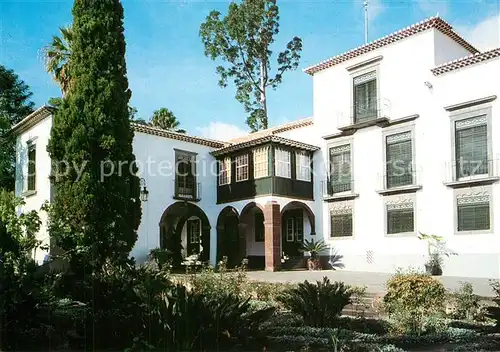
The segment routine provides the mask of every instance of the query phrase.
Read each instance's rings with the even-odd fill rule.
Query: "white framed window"
[[[493,214],[492,211],[492,193],[490,187],[474,187],[469,189],[457,190],[455,194],[456,200],[456,230],[458,234],[487,233],[492,232],[492,224],[491,219]]]
[[[386,205],[386,234],[391,235],[405,233],[413,233],[415,230],[414,205],[413,199],[397,199],[393,201],[389,201]]]
[[[188,220],[188,230],[189,242],[192,244],[198,244],[200,243],[201,233],[201,220],[199,219],[191,219],[193,220]]]
[[[257,178],[267,177],[269,175],[268,168],[268,155],[269,147],[267,146],[265,147],[257,148],[253,150],[253,160],[254,168],[253,172],[255,180]]]
[[[376,118],[378,114],[377,107],[377,69],[360,75],[353,78],[353,102],[354,122],[360,122]]]
[[[26,189],[29,193],[36,190],[36,144],[29,142],[27,146],[28,154],[27,182]]]
[[[231,182],[231,157],[227,157],[225,158],[219,162],[220,171],[219,172],[219,185],[223,185],[230,184]]]
[[[310,156],[308,153],[302,152],[297,152],[296,155],[296,176],[297,180],[307,181],[311,181],[311,161]]]
[[[294,218],[287,218],[286,227],[286,241],[289,242],[294,242],[295,238],[294,229]]]
[[[344,192],[352,190],[352,173],[351,150],[351,143],[341,145],[329,148],[329,165],[330,171],[329,178],[330,176],[329,194],[332,194]]]
[[[279,148],[275,148],[275,173],[277,177],[291,178],[291,159],[290,152]]]
[[[235,158],[236,170],[236,182],[238,182],[248,180],[249,176],[248,166],[248,154],[244,154],[240,155]]]

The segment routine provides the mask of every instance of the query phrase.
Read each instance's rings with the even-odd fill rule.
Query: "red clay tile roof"
[[[281,133],[291,130],[308,126],[313,125],[313,121],[312,117],[309,117],[273,127],[255,132],[251,133],[247,135],[229,140],[229,143],[233,144],[234,143],[240,143],[248,141],[270,135]]]
[[[359,47],[343,53],[304,69],[305,72],[311,75],[315,73],[343,62],[401,40],[429,29],[434,28],[438,30],[452,39],[470,52],[474,54],[479,52],[476,48],[469,43],[458,34],[453,29],[448,23],[439,17],[432,17],[425,20],[395,32]]]
[[[478,63],[495,58],[500,57],[500,48],[499,48],[481,53],[474,54],[469,56],[457,59],[440,65],[432,69],[432,73],[436,76],[455,70]]]
[[[144,133],[182,141],[190,143],[198,144],[214,148],[221,148],[229,144],[224,142],[199,137],[191,136],[185,134],[166,130],[159,128],[141,124],[131,123],[132,128],[136,131]]]
[[[276,135],[268,134],[257,138],[229,145],[225,147],[211,152],[212,156],[219,156],[223,155],[239,150],[247,148],[256,146],[267,143],[274,143],[294,147],[300,149],[314,152],[315,151],[321,148],[317,146],[293,140]]]

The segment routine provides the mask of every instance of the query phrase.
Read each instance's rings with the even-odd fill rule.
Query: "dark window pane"
[[[351,190],[351,154],[349,150],[338,153],[330,153],[330,193],[337,193]]]
[[[337,214],[335,215],[331,215],[331,237],[347,237],[353,235],[352,214]]]
[[[388,143],[386,149],[386,159],[387,163],[386,167],[387,179],[387,188],[399,187],[400,186],[411,185],[413,182],[412,159],[412,144],[411,140],[400,141],[392,143]]]
[[[34,146],[30,146],[28,150],[28,191],[32,191],[36,190],[36,150]]]
[[[467,231],[482,230],[486,230],[490,229],[490,210],[489,203],[482,203],[478,204],[474,204],[458,205],[458,231]]]
[[[375,79],[358,84],[354,85],[354,105],[355,121],[360,122],[366,120],[373,119],[377,117],[377,94],[376,79]]]
[[[387,211],[387,234],[393,234],[410,232],[414,232],[414,213],[413,209],[392,209]]]
[[[457,161],[456,166],[457,167],[456,174],[457,178],[488,174],[487,132],[487,125],[481,125],[456,130],[456,157]]]

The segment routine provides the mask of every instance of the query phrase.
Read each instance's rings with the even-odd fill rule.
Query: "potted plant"
[[[309,240],[305,240],[302,246],[302,252],[309,252],[310,256],[307,261],[309,271],[310,270],[321,270],[321,265],[318,254],[323,251],[329,248],[322,240],[315,242],[314,239]]]
[[[443,271],[442,269],[443,265],[443,255],[448,257],[452,255],[456,255],[458,253],[453,252],[446,248],[446,243],[442,236],[432,235],[421,233],[418,237],[419,239],[427,241],[427,245],[428,257],[427,261],[424,265],[427,273],[434,276],[438,276],[442,275]]]

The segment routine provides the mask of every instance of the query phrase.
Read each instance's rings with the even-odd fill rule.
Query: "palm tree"
[[[162,129],[174,131],[180,133],[186,133],[186,131],[178,128],[180,123],[175,116],[172,111],[166,108],[160,108],[154,112],[152,117],[151,122],[154,127],[157,127]]]
[[[70,81],[71,77],[69,67],[70,59],[72,51],[73,35],[72,26],[60,27],[61,37],[54,35],[50,44],[43,48],[43,53],[47,72],[51,74],[60,87],[63,95],[67,92],[70,86]]]

